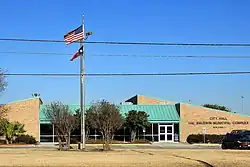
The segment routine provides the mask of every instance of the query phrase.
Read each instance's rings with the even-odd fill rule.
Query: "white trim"
[[[54,144],[54,135],[55,137],[54,132],[54,124],[52,124],[52,127],[53,131],[52,129],[53,133],[52,131],[53,138],[52,136],[53,140],[52,138]]]
[[[158,130],[159,137],[158,141],[161,142],[174,142],[174,125],[173,124],[171,125],[159,125],[158,128],[159,132]],[[172,132],[170,133],[167,132],[167,128],[170,127],[172,128]],[[165,135],[165,140],[160,140],[160,136],[163,135]],[[172,135],[172,140],[168,140],[167,137],[167,135]],[[160,132],[160,128],[163,127],[164,127],[164,132],[162,133]]]
[[[153,123],[151,123],[151,126],[152,130],[151,128],[152,135],[151,133],[152,139],[152,143],[154,140],[153,127]]]

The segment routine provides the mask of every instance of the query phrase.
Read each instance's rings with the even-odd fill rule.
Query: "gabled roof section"
[[[138,101],[137,105],[138,104],[173,104],[171,105],[176,104],[176,102],[165,100],[164,100],[157,98],[147,96],[141,95],[137,95]]]
[[[176,102],[165,100],[164,100],[157,98],[146,96],[142,95],[138,95],[138,94],[128,99],[123,102],[121,102],[121,104],[125,102],[125,103],[127,102],[131,102],[133,104],[173,104],[171,105],[178,103]]]
[[[17,103],[26,101],[30,100],[39,99],[40,100],[40,104],[43,104],[43,102],[41,98],[39,97],[32,97],[34,98],[30,98],[21,100],[15,101],[8,103],[9,104]]]
[[[138,95],[136,95],[124,101],[125,102],[131,102],[133,104],[137,104],[138,102]]]

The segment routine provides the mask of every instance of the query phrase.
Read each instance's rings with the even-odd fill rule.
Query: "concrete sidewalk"
[[[220,145],[216,144],[197,144],[179,143],[171,143],[163,142],[165,143],[158,142],[154,142],[156,143],[148,144],[111,144],[111,147],[114,149],[220,149]],[[38,145],[0,145],[0,148],[58,148],[58,145],[52,144],[42,144]],[[104,146],[101,144],[86,144],[86,148],[89,149],[100,149]],[[72,147],[77,148],[78,145],[76,144],[71,144]]]

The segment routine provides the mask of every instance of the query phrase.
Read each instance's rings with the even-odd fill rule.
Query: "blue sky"
[[[180,1],[110,0],[73,1],[75,2],[53,0],[33,1],[29,0],[25,1],[14,0],[1,2],[0,18],[1,22],[0,33],[1,38],[55,39],[62,40],[64,34],[80,25],[82,15],[85,15],[85,24],[86,30],[94,32],[88,41],[121,41],[199,43],[249,43],[250,36],[249,9],[250,1],[244,0],[239,2],[231,0],[218,0],[202,1],[198,0],[188,1]],[[214,103],[225,105],[241,113],[241,96],[244,95],[244,114],[250,114],[250,106],[249,102],[250,96],[250,75],[236,75],[232,76],[193,76],[129,77],[118,77],[86,78],[86,102],[103,98],[116,103],[137,94],[175,101],[186,102],[190,101],[195,104]],[[250,71],[250,60],[246,59],[177,59],[130,57],[101,57],[92,55],[99,54],[133,54],[179,56],[191,55],[208,56],[246,56],[250,54],[250,48],[238,47],[190,47],[162,46],[100,45],[86,44],[86,73],[139,73],[168,72],[205,72],[228,71]],[[8,89],[0,96],[0,104],[31,97],[32,92],[39,92],[45,103],[55,100],[60,100],[66,103],[79,104],[79,79],[74,77],[64,78],[34,77],[8,77],[7,80],[9,84]],[[0,67],[6,69],[11,73],[79,73],[79,59],[69,62],[70,56],[46,55],[27,55],[1,54]],[[67,46],[63,43],[33,43],[0,41],[0,52],[8,51],[73,53],[79,48],[78,43]]]

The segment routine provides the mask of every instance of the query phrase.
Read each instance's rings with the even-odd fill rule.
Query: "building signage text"
[[[224,128],[221,126],[225,125],[246,125],[250,123],[247,121],[230,121],[225,117],[210,117],[208,121],[198,121],[188,122],[189,125],[214,125],[215,127],[213,128]],[[216,127],[218,126],[219,126],[221,127]]]

